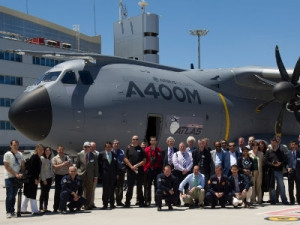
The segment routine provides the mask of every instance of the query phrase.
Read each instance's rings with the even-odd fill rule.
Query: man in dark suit
[[[172,170],[174,169],[174,166],[172,160],[173,154],[177,152],[178,150],[178,149],[174,147],[175,139],[171,136],[167,138],[166,142],[168,146],[167,148],[162,151],[162,155],[163,167],[166,165],[170,165]]]
[[[237,149],[236,150],[235,143],[233,142],[229,142],[229,151],[226,151],[224,157],[224,166],[223,173],[227,176],[229,177],[231,174],[231,166],[236,165],[237,165],[238,160],[241,155]]]
[[[103,189],[102,198],[103,202],[103,206],[102,209],[107,209],[108,207],[108,202],[110,202],[110,207],[111,209],[115,208],[114,201],[115,201],[114,196],[114,191],[117,179],[118,164],[117,155],[113,152],[112,151],[112,143],[110,142],[106,142],[105,147],[105,151],[100,152],[98,157],[99,171],[100,176],[102,179]]]
[[[288,153],[288,184],[289,196],[290,202],[292,205],[295,204],[294,187],[295,184],[296,186],[296,198],[299,206],[300,204],[300,148],[299,150],[297,144],[295,141],[291,141],[290,144],[290,149]]]
[[[200,170],[200,173],[204,175],[205,177],[205,185],[210,177],[210,173],[211,165],[212,160],[210,152],[205,147],[205,140],[203,139],[199,139],[198,142],[198,146],[199,148],[193,151],[192,155],[193,159],[193,167],[196,165],[198,165]]]
[[[91,148],[90,142],[86,142],[83,144],[83,148],[84,148],[81,152],[77,154],[77,159],[76,164],[77,172],[79,176],[82,180],[84,197],[87,199],[85,207],[86,210],[90,210],[93,209],[93,198],[94,188],[93,190],[94,183],[97,183],[98,179],[98,164],[96,155],[95,155],[91,152]]]

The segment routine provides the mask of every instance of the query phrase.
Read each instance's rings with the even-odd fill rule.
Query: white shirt
[[[237,164],[236,152],[233,152],[233,154],[230,150],[229,152],[230,156],[230,166],[234,165],[238,165]]]
[[[180,151],[179,151],[173,154],[172,162],[173,160],[174,169],[181,171],[183,171],[185,168],[183,166],[183,153]],[[191,170],[193,165],[193,161],[192,154],[189,152],[185,151],[184,154],[185,154],[186,168],[189,171]]]
[[[10,168],[17,173],[19,173],[21,168],[21,164],[23,160],[23,158],[22,153],[18,152],[15,155],[15,157],[11,151],[9,151],[4,154],[3,162],[4,162],[8,163]],[[14,175],[10,173],[5,169],[4,172],[4,179],[12,178],[15,177]]]

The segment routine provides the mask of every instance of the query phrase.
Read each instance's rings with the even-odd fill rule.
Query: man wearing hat
[[[84,196],[86,199],[85,209],[89,210],[93,209],[93,189],[94,183],[97,183],[98,179],[98,165],[97,156],[93,154],[91,150],[91,146],[90,142],[85,141],[83,145],[83,150],[79,153],[77,155],[77,159],[76,164],[77,172],[81,179],[82,179],[83,191]]]

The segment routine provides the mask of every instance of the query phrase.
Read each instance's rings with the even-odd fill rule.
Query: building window
[[[21,77],[17,77],[5,75],[0,75],[0,84],[12,85],[21,86],[23,85],[23,78]]]
[[[0,98],[0,107],[10,107],[14,100],[15,99],[5,98]]]
[[[63,62],[65,62],[61,60],[57,60],[46,58],[33,56],[32,59],[32,63],[36,65],[40,65],[44,66],[53,67],[58,64]]]
[[[0,60],[5,60],[18,62],[22,62],[22,56],[18,54],[6,52],[0,51]]]
[[[9,121],[6,121],[0,120],[0,130],[15,130],[15,129]]]

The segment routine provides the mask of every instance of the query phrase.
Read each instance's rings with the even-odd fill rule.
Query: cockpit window
[[[61,71],[57,71],[53,72],[48,72],[44,74],[38,79],[36,83],[38,84],[43,81],[46,82],[55,81],[58,77],[60,75]]]
[[[82,83],[82,84],[89,85],[93,84],[94,82],[92,77],[89,71],[85,70],[81,71],[78,71],[80,79]]]
[[[77,84],[77,80],[76,77],[75,72],[71,71],[67,71],[61,80],[63,82],[61,83],[68,84]]]

